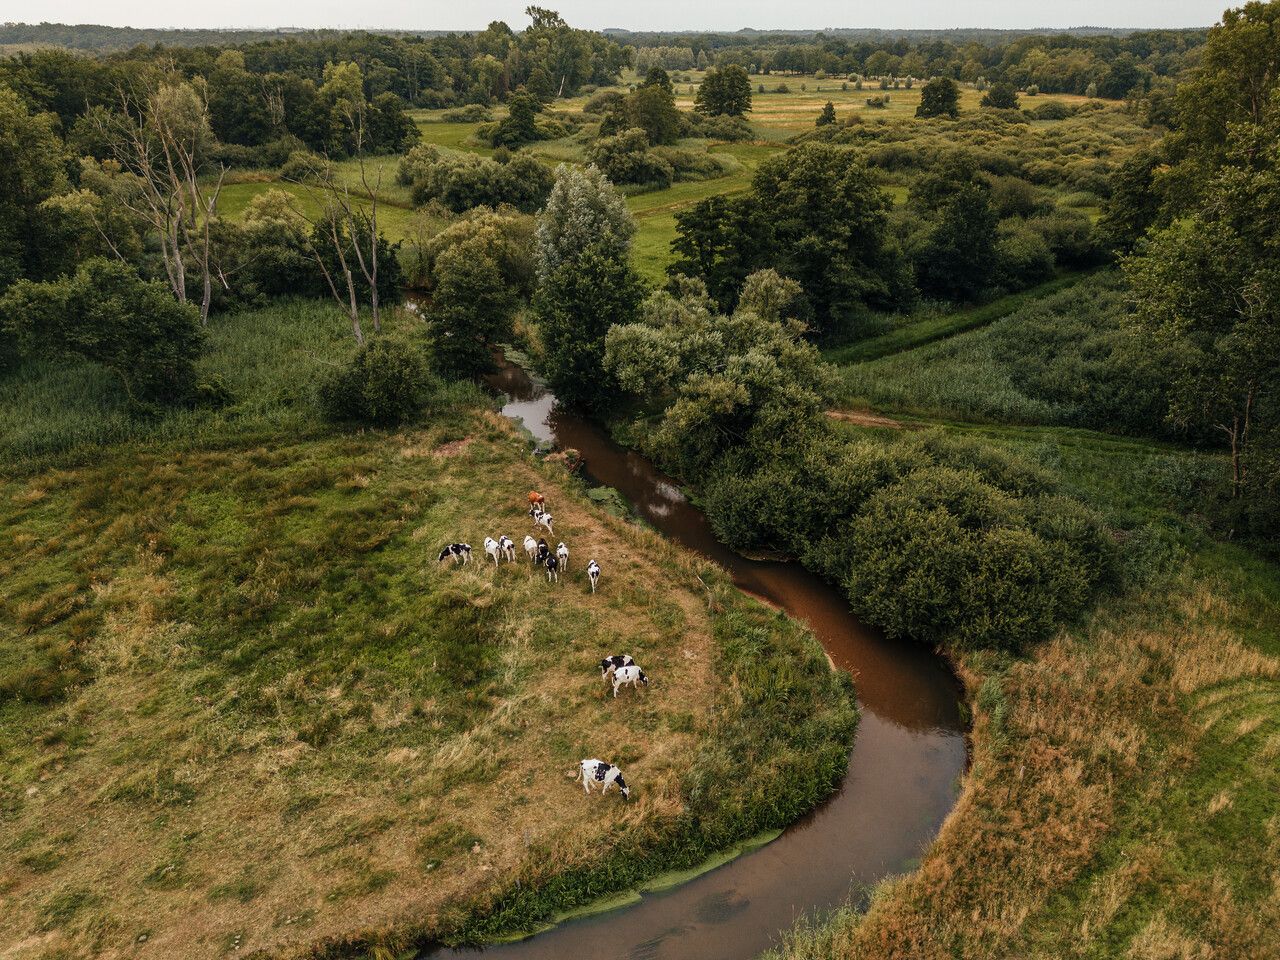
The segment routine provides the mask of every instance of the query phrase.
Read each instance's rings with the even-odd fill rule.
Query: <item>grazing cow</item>
[[[580,779],[584,787],[584,792],[591,793],[593,784],[600,784],[602,796],[606,793],[609,787],[615,783],[619,786],[624,801],[629,799],[629,789],[618,767],[596,759],[584,759],[580,764],[579,772],[575,780]]]
[[[499,542],[490,537],[486,536],[484,543],[484,547],[485,553],[493,558],[496,566],[498,566],[501,553]]]
[[[556,553],[560,566],[560,570],[567,572],[567,566],[569,558],[569,551],[564,542],[559,542]]]
[[[535,527],[540,526],[545,528],[550,535],[554,533],[552,525],[554,520],[553,516],[549,513],[543,512],[534,517],[534,521]]]
[[[515,562],[515,550],[514,541],[506,535],[500,535],[498,542],[499,549],[505,559],[509,562]]]
[[[536,508],[539,512],[545,511],[545,496],[539,492],[531,490],[527,496],[528,501],[531,511]]]
[[[635,661],[630,655],[612,655],[601,660],[600,664],[602,672],[602,679],[607,681],[610,673],[622,667],[634,665]]]
[[[530,562],[535,562],[538,554],[538,544],[532,536],[526,535],[523,542],[524,550]]]
[[[637,683],[647,685],[649,680],[639,666],[633,664],[620,667],[615,670],[613,680],[613,695],[616,699],[620,687],[629,684],[635,688]]]
[[[541,564],[545,564],[550,552],[548,542],[544,539],[540,538],[537,542],[537,563]]]
[[[556,556],[548,554],[545,560],[545,564],[547,576],[549,582],[558,582],[559,572],[559,562]]]
[[[589,563],[587,567],[587,574],[589,578],[591,586],[591,590],[594,595],[601,571],[600,565],[593,559]]]
[[[528,514],[531,518],[536,526],[539,521],[539,518],[545,513],[545,509],[538,504],[532,504],[529,509]]]
[[[464,565],[471,559],[471,548],[469,544],[463,543],[452,543],[444,547],[441,551],[438,558],[438,563],[442,563],[447,559],[452,558],[456,566],[459,562]]]

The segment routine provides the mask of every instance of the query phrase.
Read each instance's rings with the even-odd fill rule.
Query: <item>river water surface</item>
[[[601,428],[558,407],[553,396],[518,367],[508,363],[489,382],[509,396],[502,413],[521,420],[537,439],[580,451],[590,480],[618,489],[639,515],[668,538],[702,554],[726,569],[738,587],[779,607],[809,626],[837,667],[853,674],[862,713],[846,776],[838,792],[771,843],[673,889],[645,895],[641,902],[610,912],[574,920],[520,942],[484,948],[485,960],[747,960],[779,942],[780,934],[800,916],[832,909],[883,877],[911,868],[953,805],[967,758],[959,707],[960,687],[942,661],[917,644],[888,641],[856,620],[844,599],[829,585],[797,564],[745,559],[717,542],[705,516],[684,497],[677,484],[644,458],[614,443]],[[439,951],[443,955],[476,951]]]

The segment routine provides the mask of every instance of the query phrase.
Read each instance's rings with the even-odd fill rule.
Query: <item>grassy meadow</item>
[[[669,246],[676,235],[675,215],[707,197],[746,190],[758,163],[786,146],[789,139],[814,130],[814,121],[825,103],[832,101],[839,121],[867,128],[881,146],[868,152],[880,173],[883,188],[897,204],[905,201],[914,172],[895,155],[876,160],[875,152],[912,151],[947,144],[952,136],[946,122],[916,120],[922,83],[881,91],[877,81],[867,80],[859,91],[854,81],[791,75],[752,75],[753,107],[748,117],[755,139],[735,144],[692,139],[679,142],[682,149],[706,150],[725,164],[725,174],[713,179],[676,183],[664,190],[628,193],[627,202],[638,224],[632,255],[639,273],[652,283],[666,282],[666,267],[673,259]],[[1006,135],[977,134],[972,145],[997,150],[1030,150],[1081,171],[1101,157],[1119,156],[1151,135],[1122,114],[1121,105],[1072,95],[1043,95],[1021,99],[1027,109],[1052,99],[1071,107],[1091,102],[1103,109],[1065,121],[1033,121]],[[399,156],[371,158],[366,168],[371,181],[382,171],[380,220],[388,237],[394,241],[441,228],[439,223],[420,224],[414,218],[409,188],[394,182]],[[447,120],[448,109],[410,111],[423,141],[446,150],[490,156],[494,151],[476,136],[483,123]],[[224,187],[220,209],[233,219],[241,216],[252,198],[274,187],[294,193],[305,212],[317,213],[317,198],[298,185],[278,181],[273,170],[238,174]],[[591,125],[572,135],[522,148],[547,164],[582,163]],[[1046,186],[1043,192],[1096,218],[1099,198],[1068,187]],[[691,111],[702,71],[689,71],[674,83],[678,108]],[[598,118],[581,113],[589,94],[555,101],[548,114],[577,114],[591,122]],[[338,177],[358,195],[363,191],[356,162],[348,160],[337,164]],[[978,117],[982,92],[965,85],[961,91],[962,117]],[[616,90],[623,92],[640,79],[630,75]],[[870,107],[867,100],[889,96],[883,108]],[[496,120],[506,115],[504,105],[490,110]]]
[[[1205,491],[1227,471],[1223,454],[1143,436],[1153,412],[1137,410],[1143,365],[1161,361],[1125,353],[1126,289],[1113,271],[1070,276],[988,305],[902,318],[893,330],[827,355],[841,365],[842,429],[877,437],[888,426],[939,425],[1036,459],[1061,475],[1065,491],[1099,509],[1129,557],[1122,588],[1023,658],[964,653],[956,661],[971,703],[973,765],[958,802],[916,872],[886,882],[871,893],[867,911],[850,908],[802,923],[772,959],[887,958],[1263,958],[1280,952],[1280,564],[1215,532],[1200,512]]]
[[[510,931],[788,822],[819,799],[842,775],[855,717],[851,694],[807,631],[739,593],[709,565],[593,505],[563,468],[531,459],[523,440],[468,387],[440,391],[420,426],[397,432],[338,432],[317,418],[312,393],[316,374],[350,347],[340,316],[325,305],[298,303],[214,321],[206,374],[223,376],[236,398],[232,407],[130,423],[86,367],[5,381],[19,412],[6,420],[0,491],[0,810],[1,940],[38,946],[43,955],[220,956],[241,951],[289,955],[482,937]],[[559,586],[525,564],[485,565],[483,536],[527,532],[522,494],[531,487],[546,491],[573,557]],[[632,803],[586,798],[571,776],[585,755],[620,763],[634,789]],[[631,652],[654,678],[640,693],[609,697],[595,663],[613,652]],[[477,553],[467,568],[437,567],[440,544],[461,538]],[[599,593],[591,595],[582,570],[592,556],[606,568]],[[707,775],[726,787],[709,792],[699,785]]]

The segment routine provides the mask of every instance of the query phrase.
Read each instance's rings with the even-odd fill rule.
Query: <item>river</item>
[[[590,481],[617,489],[641,517],[670,539],[713,560],[728,572],[737,586],[807,623],[836,666],[853,674],[862,715],[846,776],[837,793],[769,844],[670,890],[646,895],[638,904],[572,921],[522,941],[483,948],[485,960],[624,960],[747,960],[778,943],[782,932],[803,914],[821,913],[857,896],[883,877],[911,869],[954,803],[967,760],[958,683],[942,661],[920,645],[889,641],[859,622],[836,590],[797,564],[745,559],[717,541],[705,516],[683,495],[678,484],[641,456],[614,443],[599,426],[558,407],[553,396],[519,367],[507,362],[489,382],[509,397],[502,414],[519,419],[536,438],[580,451]],[[434,957],[478,951],[438,951]]]

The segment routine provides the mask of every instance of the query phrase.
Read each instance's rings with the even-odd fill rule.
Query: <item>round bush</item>
[[[419,412],[430,392],[431,378],[419,353],[401,341],[379,337],[359,347],[346,365],[334,371],[322,380],[318,390],[321,407],[326,417],[334,421],[353,421],[382,426],[394,426],[411,418]]]

